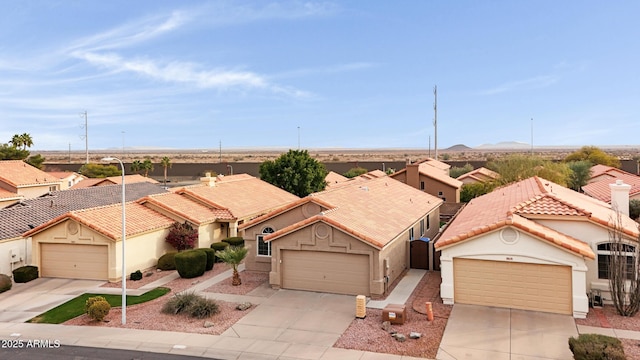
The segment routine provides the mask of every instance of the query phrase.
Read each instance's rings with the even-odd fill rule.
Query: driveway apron
[[[579,335],[574,320],[571,316],[511,309],[459,304],[455,304],[451,313],[436,358],[444,360],[463,359],[528,360],[569,360],[574,358],[568,346],[569,337]]]

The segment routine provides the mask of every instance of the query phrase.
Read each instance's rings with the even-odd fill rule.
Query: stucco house
[[[469,172],[461,175],[455,179],[460,180],[463,184],[484,183],[494,181],[498,179],[500,175],[493,171],[484,167],[480,167]]]
[[[295,201],[240,226],[246,244],[250,250],[245,261],[247,270],[269,271],[269,281],[272,287],[358,295],[379,295],[411,265],[411,243],[416,242],[424,243],[438,234],[438,210],[442,200],[385,176],[361,180],[350,180]]]
[[[463,183],[460,181],[449,176],[449,171],[450,165],[433,159],[427,159],[421,162],[407,164],[406,168],[390,175],[394,179],[420,190],[438,197],[447,202],[460,203],[460,191]]]
[[[122,224],[121,220],[122,208],[120,203],[106,206],[74,211],[59,216],[27,232],[23,236],[32,238],[33,264],[39,267],[41,277],[52,277],[118,281],[122,275]],[[137,202],[128,202],[126,206],[126,275],[137,270],[142,270],[155,266],[159,257],[172,248],[165,240],[169,227],[176,221]]]
[[[611,203],[611,192],[608,185],[615,183],[617,180],[621,180],[626,184],[630,185],[629,200],[633,199],[640,200],[640,176],[635,175],[613,167],[602,165],[596,165],[591,168],[591,176],[588,184],[582,187],[583,192],[588,195],[595,198],[608,203]]]
[[[66,190],[71,188],[78,183],[87,179],[86,177],[78,173],[69,171],[47,171],[47,173],[53,177],[57,178],[61,180],[60,190]]]
[[[610,257],[610,233],[613,229],[618,213],[614,208],[620,208],[620,220],[624,238],[633,249],[638,245],[638,224],[628,217],[628,208],[616,204],[628,204],[628,184],[613,184],[610,188],[615,202],[613,206],[539,177],[533,177],[497,189],[490,193],[472,200],[445,229],[435,246],[441,253],[441,297],[446,304],[461,303],[569,314],[577,318],[584,318],[588,311],[588,294],[592,289],[601,291],[604,299],[609,300],[608,262]],[[636,256],[630,249],[629,257]]]
[[[33,198],[43,195],[49,192],[60,190],[61,180],[21,160],[0,160],[0,189],[9,192],[26,199]],[[7,199],[7,195],[2,198]],[[2,201],[6,204],[8,201]]]
[[[35,199],[25,199],[9,207],[0,210],[0,254],[9,254],[4,258],[0,258],[0,273],[9,274],[14,268],[32,263],[32,240],[28,237],[23,237],[24,233],[70,211],[107,205],[121,202],[121,185],[116,185],[107,186],[72,190],[64,190],[52,192]],[[147,183],[126,184],[126,201],[132,201],[151,194],[167,192],[159,186]]]

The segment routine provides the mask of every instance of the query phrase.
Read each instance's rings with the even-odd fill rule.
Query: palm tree
[[[149,172],[154,170],[154,166],[152,162],[149,158],[147,158],[143,161],[142,166],[142,170],[144,170],[144,176],[147,177]]]
[[[172,167],[171,161],[168,157],[164,156],[161,161],[161,165],[164,169],[164,182],[166,188],[167,176],[167,169]]]
[[[138,160],[134,160],[131,165],[130,169],[132,173],[139,173],[139,172],[142,168],[142,163]]]
[[[23,145],[23,141],[21,136],[17,134],[15,134],[10,141],[10,142],[14,148],[17,148],[22,146]]]
[[[246,256],[248,252],[248,247],[234,247],[230,246],[222,250],[216,251],[215,256],[228,265],[232,266],[233,272],[232,285],[237,286],[241,285],[241,279],[237,269],[239,264],[241,263]]]
[[[23,134],[19,136],[21,140],[21,145],[23,146],[23,150],[26,150],[27,147],[31,147],[33,144],[33,140],[30,134],[26,133],[23,133]]]

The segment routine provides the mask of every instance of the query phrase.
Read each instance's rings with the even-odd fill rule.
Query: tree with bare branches
[[[640,254],[638,242],[633,243],[626,239],[624,235],[622,221],[622,215],[617,211],[613,228],[609,232],[609,247],[610,255],[608,255],[609,271],[609,280],[612,299],[615,308],[619,315],[624,316],[634,316],[640,309],[640,269],[639,262]]]

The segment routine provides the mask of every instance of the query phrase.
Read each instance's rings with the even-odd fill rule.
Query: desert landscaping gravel
[[[640,313],[637,314],[631,317],[626,317],[618,315],[614,307],[610,305],[606,305],[601,308],[591,308],[586,319],[576,319],[576,324],[581,325],[597,327],[609,328],[627,330],[640,331]],[[640,359],[640,341],[628,339],[621,339],[627,359]]]

